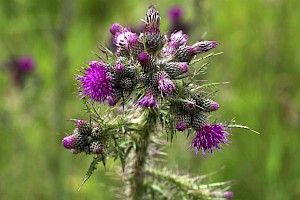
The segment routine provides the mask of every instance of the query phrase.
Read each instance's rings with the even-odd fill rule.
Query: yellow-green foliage
[[[263,134],[251,134],[243,130],[234,129],[230,147],[223,148],[223,153],[216,152],[216,156],[205,157],[195,156],[182,143],[184,135],[177,134],[168,148],[169,156],[167,165],[172,168],[176,167],[198,175],[214,172],[225,166],[223,170],[215,176],[216,181],[231,180],[237,181],[232,188],[236,199],[265,199],[269,200],[298,199],[300,195],[300,163],[299,156],[300,92],[299,85],[300,69],[300,58],[298,54],[300,47],[300,28],[299,17],[300,3],[296,0],[261,0],[241,1],[237,0],[137,1],[107,1],[101,0],[83,1],[42,1],[35,0],[19,1],[15,0],[9,1],[0,0],[0,61],[1,65],[0,82],[0,179],[0,199],[20,199],[24,200],[41,199],[114,199],[114,191],[110,191],[112,185],[118,185],[112,175],[117,162],[108,161],[106,171],[100,164],[98,170],[79,192],[77,191],[92,158],[84,155],[74,156],[63,148],[61,141],[67,131],[73,130],[73,124],[63,121],[70,118],[89,118],[82,112],[83,108],[75,93],[73,74],[87,58],[94,59],[95,55],[91,52],[97,52],[97,44],[109,44],[109,26],[116,21],[129,26],[136,22],[136,18],[143,18],[145,9],[152,3],[160,10],[162,17],[166,18],[168,8],[175,5],[181,5],[185,12],[185,20],[192,23],[191,40],[195,41],[208,31],[209,39],[217,40],[220,44],[216,51],[223,51],[222,55],[213,57],[213,63],[208,66],[207,74],[200,78],[215,82],[231,82],[220,87],[215,99],[220,103],[220,117],[223,121],[235,118],[238,123],[244,124]],[[32,76],[28,77],[23,88],[15,88],[7,71],[3,70],[2,63],[13,56],[30,55],[35,59],[36,68]],[[166,20],[162,24],[163,31],[167,31],[168,24]],[[65,34],[65,39],[58,36],[58,32]],[[62,2],[68,5],[63,7]]]

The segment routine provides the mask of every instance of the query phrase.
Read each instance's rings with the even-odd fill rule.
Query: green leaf
[[[97,168],[98,163],[101,161],[102,161],[104,166],[105,166],[105,159],[102,155],[98,155],[96,158],[95,156],[87,172],[85,177],[82,182],[81,185],[78,190],[79,191],[85,183],[91,176],[93,173]]]

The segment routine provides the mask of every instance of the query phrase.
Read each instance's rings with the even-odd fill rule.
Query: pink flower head
[[[69,136],[68,136],[64,138],[63,138],[62,142],[65,148],[70,149],[74,148],[76,146],[77,136],[78,135],[74,134]]]
[[[194,137],[192,145],[195,149],[196,154],[198,154],[199,150],[202,150],[202,155],[204,156],[207,151],[208,151],[213,154],[213,149],[215,148],[219,150],[221,149],[221,145],[222,143],[226,144],[230,141],[226,137],[231,133],[227,132],[230,129],[224,124],[215,124],[211,125],[207,124],[200,128],[197,132],[195,137]]]
[[[192,50],[194,55],[201,53],[207,52],[208,51],[216,47],[219,43],[215,41],[200,41],[202,42],[198,42],[193,45],[192,46]]]
[[[146,52],[144,51],[138,54],[138,60],[143,67],[147,66],[151,60],[151,56]]]
[[[113,26],[110,27],[110,32],[113,36],[114,35],[118,32],[120,32],[124,29],[119,23],[115,23],[111,25]]]
[[[114,37],[114,41],[113,41],[115,45],[122,48],[126,50],[129,50],[132,45],[138,40],[138,36],[134,33],[125,29],[123,31],[119,32],[116,33]]]
[[[106,65],[103,63],[97,61],[93,61],[89,63],[90,67],[86,69],[85,68],[84,76],[78,76],[78,80],[82,83],[80,85],[83,90],[78,93],[84,98],[88,96],[89,96],[91,101],[92,100],[98,102],[104,102],[110,93],[112,89],[111,81],[112,79],[109,75],[107,70],[105,69]]]
[[[18,63],[20,67],[23,71],[30,71],[34,68],[34,64],[35,65],[33,60],[32,58],[28,56],[23,56],[25,57],[21,57],[18,61]]]
[[[168,46],[175,48],[175,49],[179,47],[180,46],[186,45],[188,41],[188,37],[185,33],[184,35],[181,30],[173,33],[172,33],[168,43]]]
[[[183,9],[181,7],[177,6],[176,7],[172,7],[169,11],[168,13],[170,20],[175,22],[178,21],[179,21],[183,14]]]
[[[156,109],[158,108],[157,104],[157,100],[155,95],[154,92],[147,92],[143,98],[139,101],[139,105],[142,106],[150,108]]]
[[[168,74],[165,72],[159,72],[156,76],[158,77],[154,78],[157,80],[155,80],[158,86],[158,89],[162,92],[167,96],[169,96],[173,94],[173,90],[176,88],[174,84],[170,79]]]
[[[152,6],[150,6],[146,14],[145,21],[146,22],[145,27],[145,33],[150,33],[150,34],[154,33],[158,33],[160,32],[159,28],[160,24],[160,16],[158,11]]]

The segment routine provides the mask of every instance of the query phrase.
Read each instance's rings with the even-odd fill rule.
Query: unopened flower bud
[[[94,141],[92,142],[91,142],[89,147],[89,151],[94,154],[98,154],[102,152],[103,151],[103,147],[101,143],[98,141]]]
[[[115,23],[111,25],[113,26],[110,27],[110,32],[113,36],[114,35],[118,32],[120,32],[124,29],[119,23]]]
[[[179,131],[183,131],[190,125],[191,121],[191,116],[189,115],[179,115],[181,114],[177,115],[175,121],[176,119],[175,123],[176,129]]]

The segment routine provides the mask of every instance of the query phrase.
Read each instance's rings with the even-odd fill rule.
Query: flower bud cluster
[[[173,79],[180,79],[180,76],[188,72],[189,68],[188,64],[195,55],[209,50],[215,47],[217,43],[208,41],[199,42],[191,46],[187,46],[188,36],[181,31],[175,32],[170,37],[160,33],[160,16],[158,11],[152,6],[150,6],[145,17],[145,25],[144,32],[139,34],[131,32],[129,28],[125,28],[116,22],[111,26],[110,31],[114,38],[114,43],[117,47],[113,62],[107,63],[96,61],[89,62],[89,68],[84,68],[83,75],[78,75],[77,79],[80,83],[81,90],[79,93],[82,98],[89,97],[91,101],[100,102],[107,101],[109,105],[114,106],[121,100],[123,100],[130,96],[135,90],[137,86],[144,91],[144,95],[139,100],[138,105],[151,108],[158,108],[158,102],[173,95],[176,89],[176,85]]]
[[[183,131],[189,128],[191,128],[197,132],[192,142],[192,146],[195,150],[196,155],[201,149],[203,156],[208,151],[212,154],[214,148],[221,150],[221,143],[226,144],[230,141],[226,138],[229,134],[229,129],[227,124],[209,124],[209,120],[206,114],[218,110],[219,104],[211,99],[205,98],[200,95],[186,95],[189,97],[185,98],[183,96],[184,101],[171,101],[171,108],[174,113],[175,117],[175,128],[179,131]]]
[[[104,150],[104,146],[101,141],[104,135],[103,131],[102,131],[101,127],[97,126],[98,127],[92,127],[87,123],[83,120],[77,120],[76,123],[77,126],[74,130],[73,134],[63,138],[62,142],[65,148],[70,149],[70,150],[73,154],[77,154],[83,152],[87,154],[99,154],[103,152]]]
[[[183,131],[188,128],[192,128],[197,131],[207,124],[209,122],[205,113],[207,113],[215,111],[219,108],[219,104],[216,102],[210,99],[205,98],[199,95],[194,95],[184,99],[184,101],[171,101],[171,107],[173,107],[173,109],[175,116],[175,126],[178,131]]]
[[[170,37],[160,32],[160,16],[158,11],[151,5],[146,14],[144,32],[137,34],[115,22],[110,28],[110,32],[114,38],[114,43],[118,50],[113,54],[106,54],[108,57],[107,61],[92,61],[81,73],[84,75],[77,75],[80,89],[79,94],[83,98],[89,98],[89,101],[107,103],[111,106],[115,106],[119,102],[124,102],[131,97],[135,97],[135,105],[148,108],[159,109],[161,104],[165,105],[171,102],[170,108],[171,112],[175,106],[177,111],[173,112],[176,122],[175,126],[178,131],[183,131],[190,127],[197,132],[193,144],[197,152],[201,149],[205,151],[214,147],[219,148],[219,143],[225,143],[228,141],[226,137],[227,132],[223,130],[224,126],[218,126],[222,128],[206,128],[211,126],[205,114],[216,110],[220,107],[216,102],[199,95],[192,94],[183,98],[179,91],[182,86],[179,82],[183,78],[187,77],[190,63],[198,54],[204,53],[216,47],[218,43],[214,41],[201,41],[188,46],[188,36],[180,30],[176,32],[172,33]],[[95,152],[90,150],[96,147],[95,138],[90,134],[82,135],[74,133],[66,142],[68,149],[70,143],[77,147],[79,143],[83,146],[91,145],[88,151],[80,147],[77,151]],[[177,98],[185,99],[187,101],[178,103]]]

